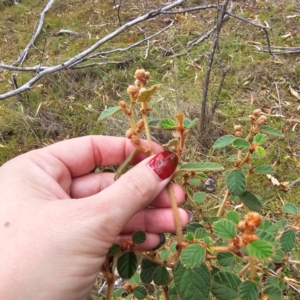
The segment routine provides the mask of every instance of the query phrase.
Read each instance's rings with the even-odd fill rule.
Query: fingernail
[[[193,213],[191,211],[187,210],[185,210],[188,216],[188,223],[191,223],[193,219]]]
[[[171,176],[171,175],[175,170],[178,164],[178,158],[175,152],[165,151],[156,155],[152,158],[148,164],[150,167],[162,180],[167,178]]]
[[[165,243],[166,239],[164,234],[162,232],[160,235],[160,243],[154,248],[151,250],[156,250],[163,246]]]

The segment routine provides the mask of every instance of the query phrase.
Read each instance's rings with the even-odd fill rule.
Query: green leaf
[[[119,251],[120,247],[118,244],[113,244],[109,249],[108,254],[113,255],[114,255]]]
[[[250,143],[244,139],[242,138],[235,138],[235,140],[233,142],[233,146],[238,149],[241,150],[248,150],[250,147]]]
[[[206,249],[199,244],[194,244],[190,245],[184,249],[181,255],[181,262],[186,266],[190,267],[194,267],[198,265],[202,262],[205,257],[206,253]]]
[[[274,242],[275,238],[273,235],[262,229],[258,229],[257,228],[256,233],[260,239],[260,240],[264,240],[270,242]]]
[[[174,280],[177,291],[179,293],[183,300],[206,300],[209,295],[211,279],[210,277],[210,273],[205,263],[202,264],[193,268],[186,267],[178,260],[175,266],[174,273]]]
[[[279,249],[276,249],[275,254],[271,257],[274,262],[281,262],[285,259],[285,255],[283,251]]]
[[[220,265],[223,266],[229,266],[234,264],[235,262],[235,257],[233,253],[229,252],[219,252],[217,255],[217,259]]]
[[[140,244],[146,241],[146,233],[143,231],[138,231],[134,232],[134,233],[132,237],[132,240],[134,244]]]
[[[260,165],[256,167],[256,171],[263,174],[274,174],[275,170],[270,166],[265,164],[264,165]]]
[[[141,276],[141,281],[146,284],[151,282],[153,280],[153,276],[154,272],[159,265],[159,264],[156,263],[148,259],[144,258],[143,257],[141,264],[141,271],[140,278]]]
[[[140,276],[139,272],[137,272],[129,279],[129,283],[133,284],[137,284],[140,283]]]
[[[154,272],[154,274],[153,279],[155,284],[159,286],[160,285],[167,285],[169,283],[170,277],[168,272],[165,266],[159,266]]]
[[[126,252],[122,254],[122,255],[118,260],[117,264],[117,268],[119,275],[123,278],[128,279],[132,277],[135,273],[137,269],[138,265],[138,259],[135,253],[131,252]]]
[[[233,273],[225,271],[220,271],[213,276],[211,291],[214,296],[219,300],[229,300],[227,299],[233,300],[239,298],[239,287],[241,283],[241,281],[239,277]]]
[[[134,149],[126,159],[119,167],[116,173],[115,174],[114,179],[115,181],[120,178],[120,177],[123,173],[125,169],[129,164],[131,160],[132,160],[134,156],[138,151],[137,147],[136,149]]]
[[[191,179],[189,179],[188,182],[190,185],[199,185],[201,183],[199,179],[193,178]]]
[[[264,148],[260,146],[258,146],[257,148],[256,146],[255,153],[257,153],[260,158],[265,157],[266,156],[266,152]]]
[[[156,92],[159,86],[160,85],[154,85],[148,89],[145,88],[141,88],[137,99],[137,102],[147,102],[151,99],[152,95]]]
[[[204,192],[196,192],[193,196],[193,200],[197,206],[198,206],[203,203],[206,197],[206,193]]]
[[[299,211],[297,207],[295,207],[297,206],[291,203],[286,203],[282,206],[282,210],[286,213],[295,215],[298,214]]]
[[[288,229],[281,235],[280,240],[282,250],[286,252],[291,251],[294,246],[296,241],[296,237],[295,233],[292,229]]]
[[[186,228],[185,228],[187,232],[190,232],[195,233],[198,228],[204,228],[202,227],[204,226],[199,223],[194,222],[189,224],[188,224]]]
[[[183,165],[178,169],[182,171],[186,171],[193,172],[191,171],[198,172],[204,172],[217,171],[221,171],[225,169],[217,163],[209,162],[196,162],[194,163],[188,163]]]
[[[246,281],[242,282],[239,288],[239,292],[241,299],[242,300],[257,300],[259,297],[259,286],[255,282],[248,280],[244,280]]]
[[[168,290],[168,294],[170,298],[170,300],[178,300],[178,295],[175,287],[169,287]],[[158,299],[160,299],[159,297]]]
[[[215,232],[219,237],[227,239],[231,239],[235,237],[236,235],[236,226],[233,222],[226,220],[223,219],[218,221],[213,224],[213,228]]]
[[[101,113],[98,119],[98,121],[102,121],[116,113],[122,110],[121,107],[117,106],[116,107],[112,107],[108,108]]]
[[[140,286],[136,286],[133,292],[134,296],[138,299],[145,299],[147,296],[147,291],[145,287],[138,285]]]
[[[276,286],[280,288],[282,290],[286,288],[286,286],[284,282],[280,281],[278,277],[276,276],[271,276],[267,278],[266,283],[267,286]]]
[[[190,119],[186,118],[184,118],[183,125],[184,123],[184,128],[189,129],[193,127],[198,121],[198,120],[196,117],[195,119],[191,121]]]
[[[239,160],[236,155],[230,155],[226,160],[229,162],[234,162],[239,161]]]
[[[259,259],[266,259],[272,256],[273,252],[273,248],[271,244],[269,242],[261,240],[255,240],[248,244],[247,248],[249,255]]]
[[[270,220],[266,219],[265,218],[262,222],[262,223],[259,228],[260,229],[262,229],[266,231],[272,235],[274,236],[277,235],[278,231],[278,227],[271,222]]]
[[[210,236],[210,233],[205,230],[205,228],[198,228],[195,232],[195,239],[202,239],[208,236]]]
[[[280,230],[284,230],[287,224],[288,224],[288,220],[286,219],[283,219],[279,220],[276,224],[276,225],[279,229]]]
[[[177,139],[172,139],[168,141],[168,143],[162,145],[162,147],[166,148],[175,147],[179,144],[179,140]]]
[[[219,138],[219,139],[215,141],[212,147],[214,149],[220,149],[225,147],[231,144],[232,144],[232,143],[235,139],[236,138],[232,135],[226,135]]]
[[[187,235],[186,233],[185,238],[187,242],[191,242],[194,241],[194,234],[191,232],[187,232]]]
[[[253,211],[260,212],[262,208],[262,204],[261,203],[256,196],[249,191],[244,191],[239,197],[243,204]]]
[[[282,300],[281,291],[278,287],[274,286],[269,286],[264,289],[263,294],[268,296],[270,299],[271,300]]]
[[[240,220],[240,215],[235,211],[230,211],[226,213],[226,218],[236,224],[238,224]]]
[[[267,136],[265,134],[257,133],[254,137],[253,141],[257,143],[257,144],[261,144],[265,142],[267,138]]]
[[[260,127],[261,130],[266,133],[271,135],[279,137],[283,137],[284,135],[278,130],[269,126],[264,125]]]
[[[165,248],[161,250],[160,253],[160,258],[164,261],[166,261],[168,258],[170,254],[170,250]]]
[[[238,195],[242,194],[245,190],[246,186],[246,178],[244,174],[241,170],[234,170],[230,172],[227,177],[227,186],[232,195]]]
[[[160,128],[168,130],[173,130],[176,126],[176,122],[174,120],[170,119],[164,119],[160,121],[159,126]]]
[[[158,127],[161,120],[154,120],[150,118],[147,118],[148,122],[148,126],[152,128],[156,128]]]

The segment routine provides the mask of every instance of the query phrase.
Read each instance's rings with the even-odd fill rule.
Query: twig
[[[0,95],[0,100],[2,100],[16,95],[23,92],[31,89],[33,85],[40,79],[45,76],[62,70],[70,67],[83,61],[86,56],[90,54],[98,48],[124,31],[133,26],[147,20],[155,17],[161,14],[162,12],[167,11],[177,6],[182,4],[186,0],[178,0],[164,7],[159,8],[146,13],[126,23],[114,31],[98,41],[90,47],[78,54],[61,64],[50,67],[40,72],[16,90],[5,93]]]
[[[280,115],[282,115],[282,111],[281,102],[279,91],[277,82],[275,82],[275,84],[277,95],[279,105]]]
[[[145,41],[147,39],[147,45],[146,52],[144,58],[144,59],[148,59],[147,58],[149,54],[150,46],[150,40],[146,38],[148,37],[147,36],[145,32],[140,26],[135,26],[143,33]]]
[[[31,46],[33,46],[36,39],[40,33],[42,29],[44,22],[46,12],[50,9],[53,4],[55,0],[49,0],[46,6],[40,15],[40,18],[38,22],[38,25],[31,39],[22,52],[18,57],[15,63],[19,63],[21,65],[24,61],[25,60],[29,50]]]
[[[290,189],[291,188],[296,184],[300,182],[300,177],[295,180],[289,183],[288,188]]]
[[[210,76],[215,52],[217,48],[223,20],[229,0],[224,0],[220,10],[218,14],[217,21],[217,25],[215,34],[208,60],[207,67],[206,75],[203,89],[202,98],[201,110],[200,127],[200,135],[204,135],[206,127],[206,108],[207,98],[210,80]]]

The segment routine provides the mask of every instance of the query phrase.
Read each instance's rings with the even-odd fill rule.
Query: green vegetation
[[[162,86],[153,97],[151,103],[155,110],[150,117],[154,119],[162,119],[180,112],[190,119],[200,118],[200,106],[208,56],[212,39],[207,39],[187,51],[186,43],[213,26],[215,10],[205,10],[176,16],[164,14],[139,25],[148,36],[167,25],[175,17],[174,26],[153,39],[147,49],[147,43],[123,52],[114,52],[96,59],[95,62],[116,61],[120,63],[73,70],[65,70],[42,78],[32,90],[0,102],[0,165],[19,154],[65,139],[89,134],[124,135],[128,129],[123,123],[128,120],[119,114],[102,123],[97,123],[98,116],[108,107],[116,107],[119,101],[127,99],[126,86],[133,81],[132,73],[139,67],[151,72],[150,85],[161,82]],[[278,129],[285,137],[271,136],[263,144],[267,154],[264,158],[264,164],[272,166],[275,171],[270,180],[263,174],[247,177],[247,189],[261,196],[261,214],[273,221],[279,221],[283,218],[282,204],[288,202],[300,207],[300,183],[289,185],[300,177],[300,137],[299,133],[300,113],[299,99],[291,93],[290,87],[296,91],[299,79],[300,67],[297,54],[271,55],[262,51],[267,44],[263,30],[230,17],[224,24],[214,62],[208,98],[209,105],[214,105],[221,77],[222,66],[226,67],[227,73],[215,116],[207,126],[206,136],[200,136],[198,123],[192,128],[181,159],[183,163],[210,160],[228,170],[233,167],[229,157],[236,154],[235,145],[224,148],[212,147],[220,137],[233,134],[234,125],[243,124],[243,139],[250,130],[250,123],[238,120],[251,114],[258,107],[267,117],[266,125]],[[114,6],[116,1],[56,1],[46,16],[44,27],[35,44],[36,48],[31,48],[23,66],[33,66],[40,63],[49,66],[60,63],[84,50],[119,26],[118,11]],[[300,45],[300,39],[297,29],[299,17],[296,0],[280,0],[276,1],[260,1],[256,4],[235,3],[234,14],[271,27],[270,33],[271,46],[295,47]],[[1,62],[7,64],[13,63],[30,39],[40,13],[46,3],[35,0],[23,0],[17,5],[8,6],[0,2],[0,18]],[[122,24],[161,3],[161,1],[133,1],[122,1],[120,16]],[[144,32],[135,26],[101,46],[101,51],[128,46],[144,37]],[[217,214],[214,207],[219,205],[218,197],[227,180],[219,172],[210,175],[217,183],[217,195],[208,193],[202,208],[209,218]],[[11,90],[10,80],[13,72],[0,69],[0,94]],[[300,281],[299,268],[285,264],[281,273]],[[156,131],[151,135],[154,141],[164,144],[170,139],[169,133]],[[17,71],[16,75],[18,87],[27,81],[34,73]],[[300,260],[300,248],[297,242],[289,254],[291,260]],[[283,299],[297,299],[297,293],[290,288],[283,292]],[[250,281],[244,281],[240,291],[255,290]],[[56,34],[62,29],[74,30],[79,35]],[[204,192],[203,184],[191,186],[193,191]],[[206,268],[201,263],[198,267],[201,274],[206,274]],[[164,278],[164,270],[159,269],[157,277]],[[238,283],[238,279],[227,276],[228,280]],[[170,286],[170,293],[175,292],[175,287]],[[219,261],[231,259],[218,257]],[[197,5],[198,1],[187,1]],[[145,293],[142,289],[134,293]],[[200,217],[195,213],[196,222]],[[281,282],[276,285],[281,290]],[[272,298],[272,289],[268,295]],[[183,268],[180,263],[176,268]],[[216,282],[213,289],[217,289]]]

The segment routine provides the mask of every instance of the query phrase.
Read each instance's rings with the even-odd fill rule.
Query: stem
[[[152,142],[151,138],[150,131],[147,118],[147,104],[144,102],[142,102],[142,112],[144,124],[145,130],[146,135],[150,152],[151,155],[155,154],[154,153],[152,147]]]
[[[221,246],[217,247],[212,247],[211,250],[212,248],[212,252],[230,252],[229,247],[227,246]]]
[[[140,257],[148,259],[156,263],[172,269],[174,268],[174,264],[166,262],[155,257],[153,257],[149,255],[145,254],[141,252],[135,251],[136,254]]]
[[[180,246],[183,240],[182,227],[180,219],[180,217],[173,188],[172,185],[171,181],[167,186],[168,193],[171,201],[171,203],[174,219],[176,231],[177,239],[177,245]],[[181,250],[181,246],[178,250],[178,257],[179,257]]]
[[[248,269],[250,265],[250,263],[248,263],[248,264],[244,266],[240,272],[238,274],[239,276],[243,276],[244,274]]]
[[[252,256],[249,256],[250,272],[250,279],[253,280],[254,280],[255,276],[255,269],[254,260]]]
[[[166,300],[170,300],[170,298],[168,292],[168,286],[163,286],[162,289],[163,287],[163,292]]]
[[[221,216],[227,201],[229,197],[230,193],[229,189],[227,189],[223,200],[219,208],[217,215],[217,217],[220,217]]]

